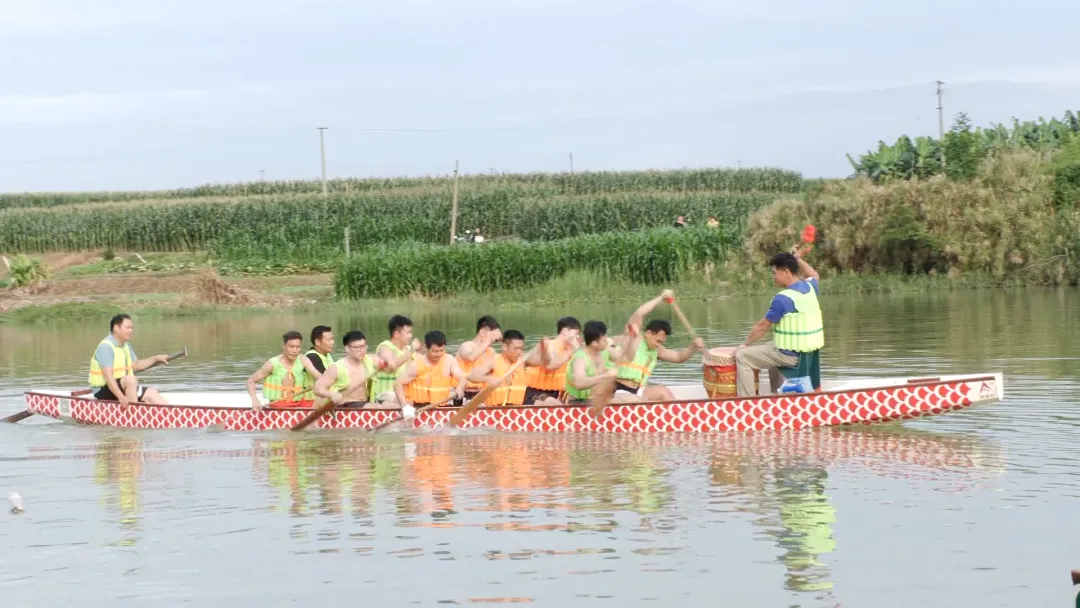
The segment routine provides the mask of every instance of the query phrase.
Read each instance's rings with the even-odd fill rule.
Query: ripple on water
[[[940,417],[865,429],[697,436],[517,435],[485,432],[367,437],[348,433],[256,434],[90,429],[28,420],[16,427],[0,425],[0,496],[15,489],[27,500],[25,514],[0,513],[0,575],[6,603],[35,605],[46,593],[50,604],[111,603],[122,597],[168,605],[338,603],[350,591],[378,604],[493,603],[632,604],[715,603],[718,588],[731,605],[879,605],[884,595],[897,605],[921,604],[928,596],[1005,605],[1051,605],[1060,565],[1080,554],[1080,542],[1068,534],[1080,488],[1074,443],[1080,419],[1080,339],[1062,320],[1075,313],[1076,294],[995,294],[917,294],[828,299],[826,375],[841,378],[1002,371],[1006,379],[1006,401]],[[193,347],[189,361],[148,374],[158,387],[242,390],[243,379],[268,355],[266,335],[280,335],[281,327],[315,325],[316,318],[289,316],[269,319],[142,324],[138,349],[170,351],[180,342]],[[38,357],[0,352],[10,376],[0,392],[0,409],[17,411],[27,387],[83,385],[86,353],[71,350],[72,341],[97,343],[99,331],[0,328],[0,343],[30,343]],[[682,306],[689,317],[709,321],[701,333],[709,345],[735,344],[766,304],[756,300]],[[679,365],[660,364],[656,381],[702,381],[700,361]],[[553,319],[507,313],[499,318],[535,334]],[[329,320],[337,327],[375,327],[386,320],[349,316]],[[580,313],[613,320],[629,311],[606,309]],[[466,320],[446,332],[459,342],[469,333]],[[685,339],[677,329],[671,344],[679,348]]]

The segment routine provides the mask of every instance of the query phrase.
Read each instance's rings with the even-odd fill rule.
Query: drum
[[[736,365],[734,355],[735,347],[718,347],[708,350],[703,356],[703,383],[707,394],[710,399],[718,399],[735,397],[737,393],[736,382]]]

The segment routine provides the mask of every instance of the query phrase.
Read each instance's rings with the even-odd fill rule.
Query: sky
[[[0,0],[0,192],[157,189],[264,179],[314,179],[320,177],[320,126],[324,131],[328,177],[448,174],[457,160],[463,173],[569,170],[575,171],[767,166],[798,170],[808,177],[844,177],[852,172],[847,159],[901,135],[937,135],[936,80],[943,80],[946,127],[961,110],[978,125],[1059,116],[1067,109],[1080,110],[1080,65],[1073,28],[1080,20],[1080,3],[1073,0],[914,0],[898,3],[845,0],[762,0],[756,3],[725,0],[577,0],[401,0],[375,3],[352,0]]]

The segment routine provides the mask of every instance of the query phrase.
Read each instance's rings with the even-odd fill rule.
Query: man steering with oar
[[[117,401],[124,407],[137,402],[161,405],[166,403],[155,388],[140,387],[135,374],[157,364],[168,364],[170,357],[166,354],[161,354],[145,359],[138,359],[130,343],[133,332],[133,321],[128,314],[118,314],[110,319],[110,334],[100,342],[90,362],[89,385],[96,390],[94,397],[101,400]]]

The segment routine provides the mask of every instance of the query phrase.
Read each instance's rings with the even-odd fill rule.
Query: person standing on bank
[[[736,348],[735,357],[737,372],[737,396],[756,395],[754,370],[768,370],[771,392],[777,392],[784,380],[778,368],[798,367],[800,354],[817,351],[824,347],[824,331],[820,305],[818,300],[819,288],[817,272],[797,253],[784,252],[773,256],[769,261],[775,284],[783,289],[773,298],[765,316],[752,327],[744,343]],[[764,336],[772,327],[775,340],[759,344],[754,344]]]
[[[133,332],[133,321],[128,314],[118,314],[110,319],[110,334],[101,341],[92,356],[90,363],[89,385],[96,390],[94,397],[99,400],[116,401],[125,406],[138,402],[160,405],[167,404],[156,389],[139,385],[134,373],[144,370],[157,362],[168,364],[168,354],[161,354],[142,360],[138,359],[130,343]]]

